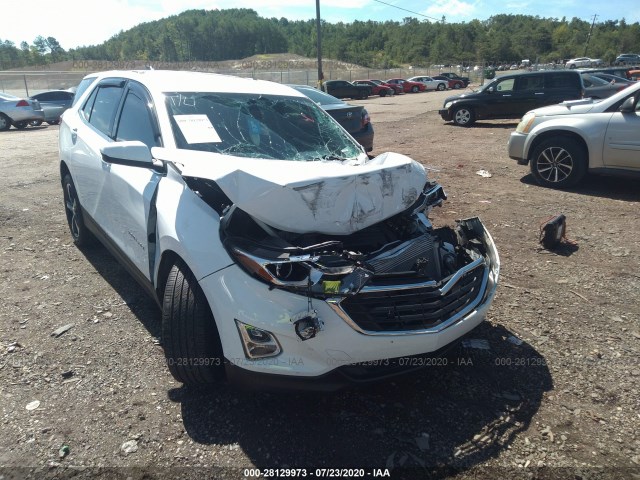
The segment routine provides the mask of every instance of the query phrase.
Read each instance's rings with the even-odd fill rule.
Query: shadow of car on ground
[[[527,430],[546,393],[553,389],[553,381],[545,360],[533,347],[517,339],[503,326],[484,322],[444,357],[418,371],[383,382],[333,393],[279,393],[245,392],[224,384],[209,388],[177,388],[167,392],[169,400],[180,403],[185,431],[194,442],[201,445],[221,445],[241,449],[255,468],[328,468],[389,469],[393,475],[448,476],[481,464],[510,446],[520,432]],[[124,300],[152,336],[160,337],[160,314],[155,304],[103,247],[83,248],[83,254]]]

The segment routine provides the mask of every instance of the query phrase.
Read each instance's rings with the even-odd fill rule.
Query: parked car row
[[[573,100],[589,97],[595,99],[606,98],[633,84],[621,78],[619,82],[605,80],[596,76],[597,71],[571,70],[549,70],[533,72],[508,74],[497,77],[480,88],[470,93],[448,97],[444,101],[443,108],[438,111],[444,121],[450,121],[459,126],[471,126],[478,120],[486,119],[519,118],[530,110],[548,105],[556,104],[566,100]]]
[[[34,95],[28,98],[21,98],[5,93],[0,93],[0,131],[8,130],[12,126],[18,129],[23,129],[30,125],[33,126],[40,126],[44,121],[50,125],[55,125],[59,123],[62,113],[71,106],[74,97],[74,93],[66,90],[54,90]]]
[[[19,130],[27,127],[31,121],[43,121],[45,117],[42,108],[37,100],[26,99],[18,97],[5,93],[0,93],[0,131],[4,131],[9,130],[12,125]]]
[[[448,89],[455,89],[466,88],[469,83],[469,77],[460,77],[454,73],[443,73],[435,77],[425,76],[415,76],[408,79],[398,78],[394,78],[384,81],[377,79],[367,79],[355,80],[351,82],[344,80],[329,80],[324,82],[322,88],[325,92],[337,98],[341,98],[364,99],[371,95],[388,96],[403,93],[416,93],[431,90],[436,90],[440,91]]]

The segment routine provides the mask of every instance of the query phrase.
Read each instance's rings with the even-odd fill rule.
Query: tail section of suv
[[[446,98],[443,107],[438,111],[444,121],[452,121],[459,126],[471,126],[476,120],[489,119],[521,118],[528,110],[559,103],[566,100],[581,99],[584,94],[584,87],[581,76],[577,71],[544,71],[500,76],[471,93],[467,93]]]

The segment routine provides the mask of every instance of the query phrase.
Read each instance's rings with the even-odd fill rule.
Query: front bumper
[[[275,391],[302,391],[331,392],[355,386],[363,386],[420,371],[432,367],[441,367],[454,364],[457,360],[445,356],[460,344],[462,339],[469,336],[469,333],[436,351],[425,354],[344,365],[320,376],[291,376],[257,372],[240,367],[225,358],[225,372],[228,382],[234,386],[246,390]]]
[[[448,109],[442,109],[438,110],[438,112],[441,117],[444,121],[451,121],[453,117],[452,116],[452,112]]]
[[[528,160],[527,155],[525,151],[525,145],[527,141],[528,135],[513,131],[510,135],[508,143],[508,154],[510,158],[516,160],[520,165],[524,165],[528,164]]]
[[[413,370],[406,359],[418,356],[436,356],[483,322],[495,294],[499,273],[499,257],[490,235],[482,226],[481,240],[487,253],[481,259],[484,273],[483,286],[473,294],[476,300],[432,328],[420,330],[369,331],[361,327],[331,300],[312,299],[277,288],[273,289],[248,275],[236,265],[227,268],[202,279],[200,283],[211,307],[221,338],[229,378],[234,382],[260,388],[261,384],[297,388],[317,388],[308,386],[318,383],[318,389],[333,390],[345,385],[384,378]],[[282,350],[278,356],[254,360],[247,358],[234,320],[268,331],[276,338]],[[323,326],[314,338],[303,341],[296,335],[292,319],[311,310],[315,311]],[[391,359],[405,359],[403,364]],[[451,285],[441,288],[454,290]]]

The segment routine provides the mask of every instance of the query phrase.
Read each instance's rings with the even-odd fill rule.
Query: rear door
[[[523,116],[527,111],[543,106],[545,100],[544,81],[544,77],[541,72],[540,74],[529,74],[517,77],[513,99],[514,110],[512,113],[516,116]]]
[[[108,78],[98,83],[79,109],[77,115],[65,116],[66,126],[60,131],[61,143],[67,143],[68,147],[71,172],[75,182],[80,202],[86,212],[103,230],[106,224],[109,202],[105,195],[105,182],[109,172],[110,166],[102,161],[100,149],[110,143],[116,113],[121,101],[126,81],[121,78]]]

